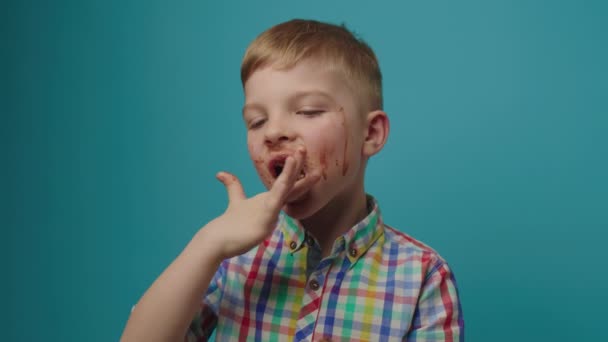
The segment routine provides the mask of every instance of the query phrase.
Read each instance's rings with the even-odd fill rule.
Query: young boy
[[[383,223],[378,203],[364,191],[364,174],[368,159],[382,149],[390,132],[388,118],[382,107],[381,74],[373,50],[343,27],[314,21],[294,20],[278,25],[261,34],[249,47],[242,62],[241,74],[245,95],[243,116],[247,129],[248,149],[257,171],[268,191],[246,199],[239,179],[223,171],[216,176],[226,187],[229,199],[227,210],[199,231],[180,255],[151,286],[133,310],[123,335],[123,341],[206,340],[215,328],[217,340],[302,341],[446,341],[463,340],[463,321],[454,277],[445,261],[432,249]]]

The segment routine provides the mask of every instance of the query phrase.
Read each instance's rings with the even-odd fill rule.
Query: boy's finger
[[[224,172],[219,172],[216,176],[217,179],[225,185],[228,194],[229,202],[230,204],[236,201],[245,199],[246,197],[242,186],[238,178],[230,173]]]
[[[320,172],[314,171],[309,174],[303,179],[296,181],[289,191],[286,201],[299,198],[301,196],[305,193],[310,190],[310,188],[320,180],[322,176]]]
[[[284,201],[287,195],[293,186],[296,180],[296,174],[297,161],[291,156],[286,159],[284,167],[282,172],[276,180],[269,191],[269,206],[273,208],[281,208]]]

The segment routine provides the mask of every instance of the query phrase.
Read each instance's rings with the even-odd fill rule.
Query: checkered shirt
[[[274,233],[257,247],[244,254],[224,261],[215,275],[201,304],[201,309],[193,321],[186,337],[186,341],[206,341],[214,330],[219,341],[464,341],[464,324],[455,279],[448,265],[434,250],[403,233],[384,224],[376,201],[369,196],[369,202],[373,208],[368,216],[335,241],[330,256],[321,259],[318,243],[299,226],[298,222],[282,214]]]

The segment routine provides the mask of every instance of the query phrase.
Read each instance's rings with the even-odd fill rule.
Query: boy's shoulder
[[[419,240],[408,234],[390,225],[383,223],[385,235],[393,242],[398,244],[401,246],[414,249],[422,253],[429,253],[438,254],[433,248]]]
[[[446,260],[434,249],[423,242],[404,232],[385,223],[382,223],[385,237],[384,242],[385,246],[384,250],[388,251],[389,257],[397,258],[405,262],[415,260],[423,263],[424,264],[433,264],[436,266],[447,264]]]

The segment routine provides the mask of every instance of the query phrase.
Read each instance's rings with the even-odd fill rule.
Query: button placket
[[[309,234],[306,238],[306,242],[309,247],[313,247],[315,244],[314,240]]]

